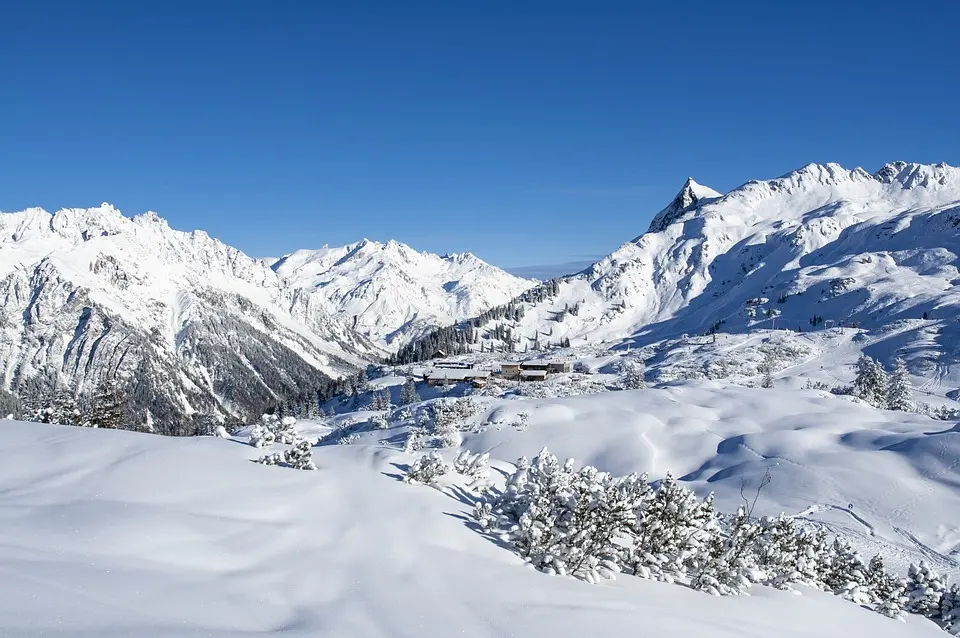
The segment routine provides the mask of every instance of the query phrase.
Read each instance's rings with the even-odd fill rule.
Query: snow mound
[[[412,458],[394,450],[361,445],[316,447],[317,472],[303,472],[254,464],[255,449],[218,438],[173,439],[132,433],[4,422],[0,433],[7,460],[0,468],[0,512],[5,530],[0,555],[0,632],[8,635],[189,637],[228,637],[254,633],[293,636],[491,636],[496,635],[613,636],[643,628],[654,635],[731,638],[747,635],[904,637],[945,635],[929,622],[913,617],[901,624],[828,594],[804,590],[802,597],[764,588],[749,596],[721,599],[680,587],[625,577],[601,587],[537,572],[469,527],[468,505],[434,488],[403,484],[399,479]]]

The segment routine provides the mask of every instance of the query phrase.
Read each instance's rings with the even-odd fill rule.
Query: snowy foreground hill
[[[442,256],[416,251],[402,243],[390,241],[385,244],[364,240],[357,243],[341,247],[297,251],[276,261],[272,268],[293,286],[316,298],[324,311],[331,315],[343,317],[353,329],[393,350],[432,328],[477,315],[489,308],[506,302],[535,283],[512,275],[486,263],[469,253]]]
[[[873,638],[946,635],[930,621],[912,614],[902,623],[833,595],[798,585],[798,594],[755,585],[746,596],[716,597],[684,586],[625,576],[595,584],[529,569],[509,546],[478,531],[468,477],[443,475],[435,488],[400,481],[420,452],[403,452],[413,424],[402,411],[345,414],[330,422],[301,425],[307,434],[338,428],[351,433],[336,445],[331,433],[312,449],[317,472],[251,463],[269,449],[248,446],[246,434],[230,438],[168,438],[136,433],[0,421],[0,518],[4,532],[0,552],[0,636],[236,636],[258,634],[359,637],[614,636],[624,634],[707,638],[865,636]],[[648,471],[652,481],[671,469],[703,495],[715,490],[719,509],[728,511],[739,502],[740,477],[754,482],[769,467],[773,479],[758,501],[757,514],[789,513],[805,524],[845,535],[867,558],[880,551],[894,571],[923,558],[956,583],[960,501],[960,432],[923,417],[875,410],[823,392],[749,389],[687,383],[660,388],[553,399],[474,397],[476,412],[458,424],[459,436],[440,452],[449,463],[464,449],[489,453],[495,483],[501,486],[515,456],[535,456],[542,445],[613,472]],[[430,409],[433,399],[407,407],[407,414]],[[399,389],[389,378],[371,382],[377,388]]]
[[[927,378],[932,391],[947,392],[960,388],[960,349],[960,296],[957,291],[960,244],[960,169],[942,164],[925,165],[897,162],[871,174],[860,168],[849,170],[835,164],[809,165],[776,179],[749,182],[723,195],[689,180],[673,202],[654,218],[648,231],[580,273],[559,279],[532,300],[517,300],[510,312],[477,317],[476,345],[521,352],[565,343],[643,346],[713,332],[731,336],[730,346],[757,329],[819,331],[840,325],[861,327],[867,353],[888,363],[901,356],[915,375]]]

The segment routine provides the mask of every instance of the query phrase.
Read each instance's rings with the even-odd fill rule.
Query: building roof
[[[529,377],[533,378],[540,377],[546,377],[548,371],[544,370],[521,370],[520,375],[522,377]]]
[[[452,368],[433,369],[428,375],[426,379],[437,381],[460,381],[487,378],[491,375],[491,371],[487,370]]]

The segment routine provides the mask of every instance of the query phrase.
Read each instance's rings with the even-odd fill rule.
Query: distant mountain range
[[[0,215],[0,358],[6,387],[21,394],[45,392],[56,386],[83,394],[104,378],[117,378],[128,386],[140,418],[162,431],[190,431],[192,415],[245,419],[272,403],[307,400],[334,378],[376,361],[443,326],[475,325],[476,344],[519,350],[562,344],[642,344],[687,333],[740,332],[759,327],[815,328],[825,322],[854,323],[876,332],[897,329],[897,352],[908,359],[914,372],[959,386],[960,300],[960,168],[897,162],[872,173],[833,164],[807,166],[776,179],[749,182],[723,195],[689,179],[673,201],[654,217],[648,231],[594,263],[519,297],[537,282],[512,275],[469,254],[433,255],[393,241],[383,244],[367,240],[341,247],[298,251],[275,260],[253,259],[199,231],[177,232],[153,212],[128,219],[110,205],[51,213],[38,209]],[[489,312],[509,302],[522,312]]]
[[[349,374],[386,354],[390,346],[433,326],[474,314],[519,292],[530,283],[488,265],[471,255],[438,256],[417,252],[393,241],[384,246],[366,241],[343,248],[296,252],[272,264],[251,258],[200,231],[184,232],[174,230],[153,212],[129,218],[108,204],[89,209],[64,209],[52,214],[38,208],[0,215],[0,358],[6,387],[21,395],[36,395],[57,390],[86,394],[104,378],[117,379],[128,387],[140,419],[163,431],[190,432],[194,415],[246,419],[273,403],[308,400],[333,377]]]
[[[685,334],[701,334],[712,331],[736,332],[773,327],[807,330],[852,323],[875,332],[897,330],[896,355],[905,357],[914,373],[935,378],[937,382],[960,387],[960,369],[953,365],[960,357],[960,271],[960,169],[943,164],[929,165],[895,162],[873,173],[832,164],[807,166],[776,179],[751,181],[723,195],[689,179],[672,202],[654,217],[647,231],[578,274],[558,278],[555,295],[534,303],[515,300],[521,311],[475,319],[477,345],[526,351],[538,344],[630,343],[640,345]],[[502,344],[502,335],[509,334],[513,344]]]
[[[297,251],[276,261],[272,267],[299,296],[306,296],[325,313],[339,317],[353,330],[387,348],[394,349],[434,327],[478,314],[492,306],[503,303],[536,283],[512,275],[467,253],[440,256],[426,252],[419,252],[402,243],[391,241],[383,244],[365,239],[359,242],[341,247]]]

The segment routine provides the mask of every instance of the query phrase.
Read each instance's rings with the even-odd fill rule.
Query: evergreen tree
[[[905,594],[906,583],[900,578],[887,572],[881,555],[877,554],[871,560],[867,568],[867,584],[873,597],[876,610],[880,613],[891,618],[904,619],[904,608],[907,602]]]
[[[400,393],[399,402],[401,406],[409,405],[415,403],[419,403],[421,399],[418,394],[416,386],[416,380],[412,377],[408,377],[401,389]]]
[[[946,632],[956,636],[960,634],[960,584],[955,583],[943,592],[941,599],[940,614],[940,622]]]
[[[690,562],[701,552],[718,528],[711,495],[701,502],[692,491],[682,486],[668,473],[652,496],[644,500],[642,509],[637,512],[637,521],[634,527],[635,543],[626,554],[625,567],[630,573],[645,578],[672,582],[684,573]]]
[[[625,362],[622,368],[623,374],[621,381],[623,388],[629,390],[646,388],[644,366],[642,360],[636,360]]]
[[[856,377],[853,383],[855,395],[874,407],[885,407],[887,402],[887,375],[882,366],[875,360],[865,355],[861,355],[856,365]]]
[[[908,371],[903,360],[898,358],[895,363],[894,369],[889,378],[886,390],[886,408],[890,410],[911,411],[913,408],[911,385]]]
[[[317,469],[312,459],[312,447],[309,441],[305,440],[300,440],[284,453],[284,460],[291,468],[299,470],[315,470]]]
[[[716,595],[736,595],[745,592],[753,581],[760,581],[764,575],[755,565],[753,553],[756,543],[762,532],[760,527],[748,518],[745,508],[741,506],[725,533],[712,535],[707,542],[695,566],[695,575],[691,582],[691,587]]]
[[[773,388],[774,384],[773,373],[776,366],[776,359],[772,351],[767,351],[764,356],[764,359],[761,365],[762,378],[761,383],[761,388]]]
[[[906,595],[907,599],[906,610],[912,613],[923,615],[930,618],[939,618],[941,613],[942,598],[947,591],[946,582],[942,577],[925,562],[921,561],[919,566],[911,564],[908,570],[906,585]]]
[[[90,408],[86,421],[89,426],[106,429],[122,429],[125,421],[125,409],[126,403],[125,398],[113,379],[103,379],[97,387],[91,399]]]

